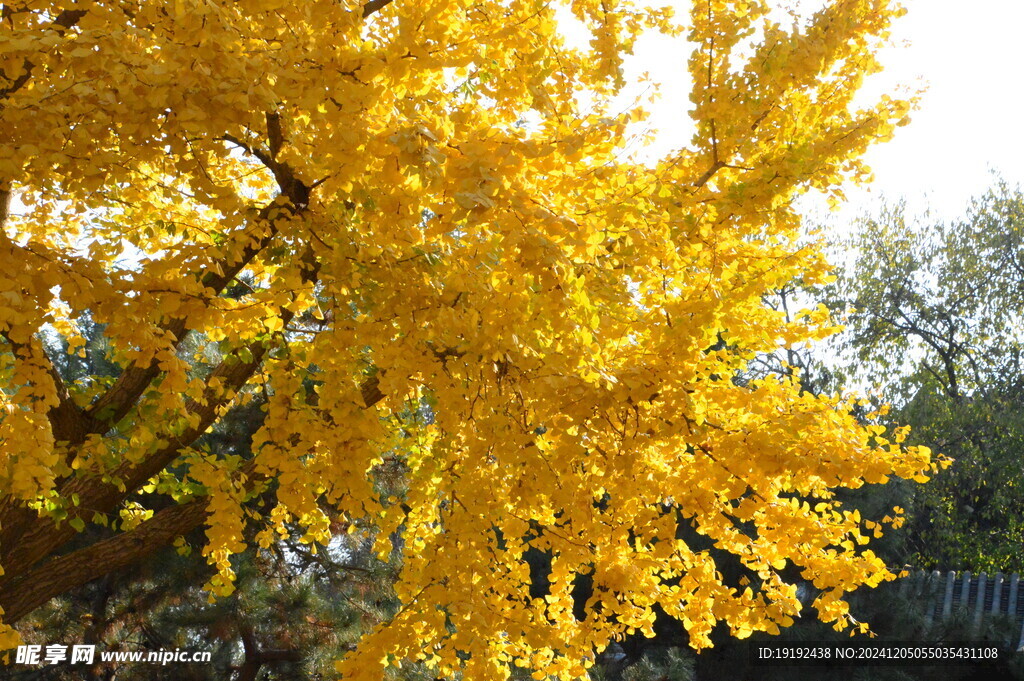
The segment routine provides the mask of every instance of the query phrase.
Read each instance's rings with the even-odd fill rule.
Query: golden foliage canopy
[[[842,180],[864,175],[859,156],[906,118],[909,103],[887,97],[863,109],[852,102],[898,9],[889,0],[835,0],[810,18],[794,20],[765,0],[696,0],[685,18],[629,0],[555,2],[187,0],[168,1],[4,2],[0,27],[0,495],[0,602],[10,623],[57,593],[125,564],[206,522],[214,594],[231,592],[231,556],[244,549],[243,527],[254,524],[264,545],[290,522],[303,527],[308,542],[328,542],[334,516],[378,527],[379,551],[399,532],[404,544],[400,612],[338,665],[348,679],[380,678],[381,665],[412,658],[475,679],[504,678],[511,663],[559,678],[577,677],[612,636],[651,627],[655,603],[682,621],[697,647],[721,619],[739,636],[787,624],[800,607],[786,565],[819,587],[818,612],[843,625],[845,592],[890,577],[881,561],[862,545],[878,525],[840,508],[832,491],[897,476],[922,478],[930,457],[857,422],[846,398],[803,394],[793,379],[732,380],[755,355],[823,336],[832,328],[819,310],[788,320],[763,297],[795,277],[812,284],[828,276],[817,247],[801,245],[793,198],[812,187],[835,195]],[[694,47],[687,65],[696,132],[690,144],[649,165],[630,160],[630,122],[644,114],[615,108],[624,57],[646,29],[670,33]],[[116,376],[63,381],[45,337],[60,334],[74,353],[85,343],[79,323],[86,315],[101,325]],[[248,459],[198,446],[199,438],[237,405],[259,398],[267,410]],[[725,583],[712,554],[678,538],[681,522],[732,554],[757,577],[747,588]],[[524,552],[531,545],[553,556],[550,595],[530,600]],[[571,48],[559,31],[558,11],[570,12],[590,33],[589,49]],[[582,622],[572,617],[572,579],[590,574],[596,587]],[[61,548],[88,523],[117,525],[111,535],[70,553]],[[384,461],[400,462],[405,474],[397,497],[374,481]],[[245,502],[270,488],[274,501],[260,511]],[[178,504],[147,510],[146,500],[160,494]]]

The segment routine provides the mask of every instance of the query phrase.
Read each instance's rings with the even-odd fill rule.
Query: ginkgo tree
[[[404,563],[396,588],[403,606],[338,664],[345,679],[380,678],[383,666],[414,660],[474,679],[504,678],[513,664],[559,679],[580,676],[610,639],[650,628],[656,605],[680,620],[697,648],[720,620],[739,636],[787,625],[800,608],[794,578],[809,580],[821,591],[814,605],[822,619],[847,624],[844,593],[892,576],[865,544],[882,522],[841,509],[832,491],[899,476],[924,480],[933,466],[929,452],[855,419],[849,397],[804,395],[789,377],[733,381],[753,357],[832,332],[823,309],[788,319],[762,301],[795,276],[812,285],[829,275],[817,246],[804,244],[792,199],[811,188],[839,198],[841,182],[866,176],[861,153],[907,119],[910,103],[889,96],[864,106],[853,99],[900,9],[887,0],[834,0],[808,17],[756,0],[695,0],[687,17],[625,0],[555,2],[182,0],[169,1],[4,2],[0,30],[0,419],[0,601],[8,646],[18,637],[10,625],[55,595],[130,563],[205,523],[212,598],[232,591],[232,556],[244,551],[247,527],[262,547],[298,524],[311,544],[330,542],[333,526],[374,526],[381,554],[400,536]],[[645,165],[627,153],[640,109],[620,110],[624,58],[648,29],[692,44],[686,81],[665,86],[690,88],[696,132],[690,145]],[[113,375],[63,380],[45,340],[59,333],[73,353],[85,343],[77,318],[101,324]],[[246,457],[203,445],[202,435],[255,398],[266,410]],[[726,581],[713,555],[683,538],[694,531],[740,562],[741,582]],[[529,549],[551,556],[547,596],[530,599]],[[560,32],[560,11],[590,34],[589,47],[573,47]],[[574,617],[573,582],[581,574],[594,584],[582,618]],[[404,468],[402,489],[377,483],[385,459]],[[107,526],[89,546],[71,542],[87,525]]]

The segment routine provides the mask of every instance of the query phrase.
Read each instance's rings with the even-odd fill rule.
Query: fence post
[[[940,571],[936,570],[929,575],[925,575],[923,580],[924,584],[922,591],[923,600],[926,604],[925,619],[925,626],[930,627],[934,619],[934,615],[938,608],[938,596],[936,593],[936,588],[939,584],[941,577]]]
[[[1000,611],[1002,587],[1004,580],[1004,574],[1000,572],[995,575],[995,581],[993,591],[993,596],[992,605],[990,611],[992,615],[997,615]]]
[[[971,580],[971,573],[969,570],[962,573],[961,596],[959,603],[959,606],[963,608],[966,614],[970,612],[970,606],[969,599]]]
[[[987,576],[985,572],[981,572],[978,577],[978,590],[974,608],[974,615],[971,627],[972,633],[976,633],[980,628],[982,618],[984,609],[984,602],[985,590],[987,583]]]
[[[955,587],[956,571],[949,571],[947,574],[946,584],[942,609],[942,618],[945,619],[950,616],[952,609],[953,594]]]

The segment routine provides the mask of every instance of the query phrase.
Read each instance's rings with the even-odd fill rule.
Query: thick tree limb
[[[75,535],[74,531],[66,525],[60,528],[36,521],[36,512],[22,506],[4,503],[0,508],[0,564],[6,565],[7,575],[0,578],[0,585],[9,580],[16,566],[31,566]],[[161,373],[159,367],[155,363],[145,366],[130,364],[106,392],[78,417],[74,417],[74,430],[67,439],[71,452],[91,435],[105,433],[127,415],[147,388]],[[268,245],[277,232],[271,215],[282,210],[281,204],[269,204],[258,213],[257,220],[266,221],[270,227],[264,237],[246,245],[240,256],[230,263],[217,265],[198,275],[206,288],[217,294]],[[107,512],[117,505],[117,501],[133,491],[131,487],[126,488],[126,493],[115,492],[117,488],[100,480],[73,477],[58,481],[60,490],[81,495],[82,508]],[[179,317],[159,327],[172,338],[171,346],[176,349],[187,333],[187,321]],[[201,429],[186,442],[180,438],[173,439],[173,461],[177,451],[196,439],[212,423],[200,415]],[[264,351],[257,351],[253,356],[262,358]],[[47,371],[56,374],[51,362]],[[249,375],[256,369],[254,365],[249,368]]]
[[[20,505],[4,503],[0,508],[0,562],[7,570],[7,575],[0,577],[0,586],[14,578],[12,571],[34,565],[73,536],[75,531],[66,525],[59,527],[35,520],[35,512]],[[215,400],[208,388],[209,407],[200,413],[199,426],[187,432],[187,437],[167,438],[173,444],[151,457],[128,477],[136,486],[126,486],[124,492],[110,483],[73,476],[57,481],[61,493],[79,495],[82,510],[108,512],[137,487],[177,457],[178,451],[197,439],[216,419],[216,410],[225,400]],[[103,435],[127,415],[144,392],[161,373],[158,364],[152,362],[146,366],[131,364],[125,369],[107,392],[102,395],[75,420],[72,437],[67,438],[69,450],[73,450],[93,434]],[[277,235],[277,220],[289,218],[306,210],[310,190],[289,171],[287,186],[281,186],[282,194],[291,205],[273,202],[263,207],[255,216],[255,224],[266,227],[264,235],[247,243],[239,255],[231,261],[216,263],[196,275],[205,288],[217,296]],[[236,391],[255,370],[266,351],[266,347],[252,347],[252,362],[238,362],[230,371],[220,367],[218,376],[233,379],[225,385]],[[176,318],[158,327],[168,338],[171,347],[176,350],[188,332],[186,318]],[[160,463],[154,472],[142,478],[142,473],[150,470]],[[47,361],[49,373],[55,374],[52,363]]]
[[[127,497],[180,456],[182,451],[202,436],[217,420],[220,412],[256,371],[271,347],[271,340],[266,340],[247,346],[248,357],[243,360],[240,352],[227,357],[216,367],[207,380],[207,387],[201,400],[186,402],[183,417],[197,417],[194,424],[180,435],[163,437],[171,443],[136,465],[126,463],[110,473],[111,483],[95,478],[71,477],[58,488],[62,498],[78,498],[79,504],[69,511],[68,521],[79,517],[89,523],[92,513],[111,513]],[[23,574],[34,574],[38,568],[34,567],[74,537],[77,532],[66,522],[58,526],[45,521],[40,522],[26,516],[27,509],[19,509],[22,513],[18,518],[17,541],[9,541],[0,547],[6,549],[2,564],[8,567],[8,575],[0,579],[0,595],[10,593],[24,579]],[[370,377],[361,387],[361,395],[366,406],[372,406],[384,398],[377,377]],[[319,267],[311,257],[303,274],[304,281],[315,281]],[[92,565],[94,579],[109,570]],[[282,314],[282,320],[286,326],[294,314],[286,310]],[[51,592],[49,598],[62,592],[62,588]],[[139,374],[141,382],[149,372]],[[217,279],[227,278],[227,271]]]
[[[202,524],[207,514],[207,499],[201,499],[162,510],[133,530],[100,541],[86,548],[52,559],[21,575],[0,591],[0,604],[4,609],[4,621],[9,624],[15,622],[56,595],[80,586],[105,574],[133,564],[172,542],[174,538],[188,532]]]
[[[213,389],[207,387],[205,404],[188,401],[183,416],[198,416],[198,422],[179,435],[165,435],[170,444],[135,465],[125,463],[110,473],[111,483],[95,478],[71,477],[58,489],[63,498],[79,498],[78,508],[69,510],[68,521],[78,516],[88,523],[93,513],[111,513],[128,496],[180,456],[181,451],[193,444],[218,418],[218,409],[228,403],[231,397],[216,398]],[[75,536],[76,532],[67,522],[57,527],[47,522],[37,522],[24,532],[17,542],[5,551],[3,562],[9,573],[22,566],[34,565]],[[260,365],[269,347],[268,341],[250,345],[251,360],[242,362],[235,354],[227,358],[214,370],[208,381],[220,381],[228,396],[232,395],[244,385]],[[12,577],[0,577],[0,588],[5,590]]]
[[[42,563],[16,576],[12,574],[0,583],[0,607],[4,608],[4,621],[11,624],[57,595],[141,560],[179,536],[186,534],[201,525],[206,516],[207,499],[203,498],[184,504],[163,509],[135,529],[98,542],[90,546]],[[66,542],[76,534],[65,522],[59,529],[42,522],[43,533],[25,538],[36,545],[26,547],[34,554],[56,541],[54,548]],[[169,449],[128,473],[135,486],[125,485],[128,490],[136,488],[161,469],[157,467],[157,458],[170,462],[180,454],[176,448],[172,453]],[[361,392],[368,408],[383,399],[375,376],[362,383]],[[252,461],[242,470],[250,484],[256,480]],[[24,557],[22,550],[11,556],[15,561]],[[44,546],[38,539],[49,540]],[[120,492],[116,504],[124,494]]]

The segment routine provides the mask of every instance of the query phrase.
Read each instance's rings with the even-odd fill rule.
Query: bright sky
[[[893,39],[899,44],[882,55],[886,71],[875,78],[882,82],[907,84],[927,83],[928,89],[909,126],[899,129],[895,140],[872,149],[868,157],[877,178],[870,191],[848,191],[851,205],[840,215],[852,215],[867,209],[882,196],[893,198],[905,196],[915,213],[929,207],[934,214],[949,218],[960,214],[971,196],[982,192],[991,182],[990,168],[999,171],[1010,182],[1024,184],[1024,89],[1020,84],[1024,75],[1024,0],[904,0],[909,12],[896,23]],[[687,45],[652,38],[641,44],[630,69],[630,77],[647,70],[657,82],[669,83],[685,74]],[[685,114],[689,104],[686,91],[672,95],[668,86],[651,119],[666,144],[685,145],[691,133]]]
[[[971,195],[982,192],[991,182],[990,169],[998,170],[1009,182],[1024,183],[1024,93],[1020,86],[1024,65],[1024,0],[917,0],[908,3],[908,14],[897,25],[898,38],[908,41],[909,46],[890,50],[885,56],[889,76],[907,83],[920,74],[930,86],[910,124],[901,130],[893,141],[874,149],[869,157],[876,174],[875,194],[906,195],[916,207],[924,194],[928,193],[926,204],[941,215],[958,214]]]

